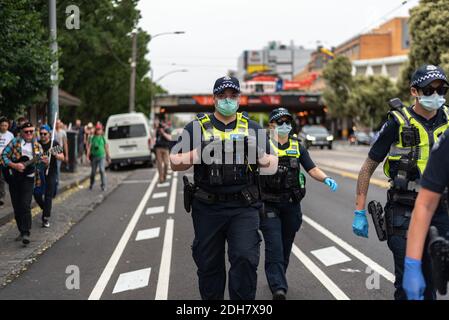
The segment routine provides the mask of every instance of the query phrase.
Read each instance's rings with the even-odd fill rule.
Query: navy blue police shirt
[[[449,188],[449,131],[448,129],[434,146],[431,152],[430,157],[421,181],[421,186],[426,189],[427,189],[436,193],[443,193],[448,186]]]
[[[201,146],[202,136],[202,131],[198,120],[196,119],[186,125],[183,132],[179,138],[176,146],[172,150],[176,152],[181,152],[183,153],[191,151]],[[259,143],[258,131],[263,128],[256,122],[250,119],[248,122],[249,135],[255,133],[258,146],[259,146],[268,154],[270,154],[270,146],[268,136],[265,144]],[[213,127],[221,131],[229,131],[234,130],[237,124],[237,120],[235,120],[226,125],[215,117],[214,114],[208,114]],[[218,186],[208,187],[208,191],[215,193],[224,193],[228,194],[240,192],[245,186],[243,185],[237,185],[233,186]],[[205,165],[201,163],[194,165],[194,171],[199,172],[205,169]]]

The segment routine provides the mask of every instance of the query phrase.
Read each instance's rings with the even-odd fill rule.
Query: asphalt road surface
[[[157,175],[154,169],[139,169],[134,172],[93,212],[72,228],[70,232],[45,252],[17,279],[0,291],[0,299],[175,299],[200,299],[197,282],[196,269],[191,254],[193,231],[190,215],[183,210],[182,195],[182,173],[171,173],[169,182],[161,185],[157,184]],[[355,181],[349,178],[337,177],[340,187],[337,193],[331,193],[325,185],[308,179],[307,195],[303,202],[304,222],[294,244],[288,275],[289,285],[288,299],[370,299],[393,299],[393,271],[392,256],[385,243],[380,243],[371,227],[369,240],[355,237],[351,230]],[[266,281],[263,264],[264,255],[262,242],[259,270],[257,299],[271,299],[271,294]],[[385,202],[385,190],[371,185],[370,198]]]

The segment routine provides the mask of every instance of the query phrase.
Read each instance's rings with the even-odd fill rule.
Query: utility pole
[[[58,71],[59,67],[57,53],[58,50],[57,37],[56,6],[56,0],[49,0],[49,16],[50,38],[50,45],[51,51],[54,56],[54,61],[51,66],[51,76],[52,86],[50,90],[50,97],[48,105],[47,115],[47,123],[51,124],[55,122],[55,115],[59,113],[59,96],[58,75]]]
[[[131,71],[130,86],[129,107],[129,112],[134,112],[135,110],[135,96],[136,74],[136,61],[137,51],[137,33],[135,29],[132,33],[132,52]]]

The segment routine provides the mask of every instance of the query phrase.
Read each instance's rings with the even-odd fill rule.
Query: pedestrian
[[[277,158],[266,153],[269,139],[260,140],[257,133],[262,130],[266,139],[266,132],[255,122],[249,119],[247,114],[238,112],[240,93],[239,81],[233,77],[223,77],[216,80],[213,90],[215,109],[214,114],[200,114],[186,126],[178,142],[172,149],[170,160],[173,171],[185,171],[194,165],[194,187],[185,189],[184,193],[186,210],[190,210],[190,202],[195,236],[192,247],[192,255],[197,267],[200,294],[203,300],[219,300],[224,299],[226,280],[225,252],[227,243],[228,258],[230,263],[229,276],[229,296],[231,300],[255,300],[257,283],[257,270],[260,252],[259,211],[261,205],[256,173],[258,168],[274,173],[277,165]],[[244,142],[244,153],[228,146]],[[232,156],[231,160],[225,161],[219,155]],[[212,159],[207,155],[213,150]]]
[[[292,129],[293,116],[284,108],[277,108],[271,112],[269,120],[269,127],[272,134],[271,146],[278,157],[278,169],[275,175],[261,175],[261,183],[262,199],[265,205],[265,209],[262,213],[260,228],[264,237],[265,249],[265,272],[274,300],[285,300],[288,288],[286,273],[295,236],[302,224],[301,200],[305,197],[305,178],[301,171],[301,166],[315,180],[325,184],[335,193],[339,185],[314,164],[306,148],[301,145],[297,135],[293,133]]]
[[[443,201],[449,204],[449,198],[448,194],[449,186],[449,129],[444,134],[433,148],[425,171],[421,180],[421,189],[416,200],[408,233],[407,246],[404,269],[403,286],[409,300],[423,300],[426,286],[423,274],[423,266],[422,262],[426,238],[432,218],[439,204]],[[440,235],[447,238],[449,234],[442,234]]]
[[[68,156],[68,145],[67,134],[65,130],[64,129],[64,125],[60,119],[58,119],[56,123],[56,128],[54,136],[54,140],[63,148],[64,152],[64,161],[58,160],[57,159],[56,181],[53,198],[57,196],[60,179],[61,169],[61,167],[63,163],[68,161],[69,157]]]
[[[157,167],[159,175],[159,183],[162,183],[166,181],[167,173],[169,165],[169,150],[171,139],[172,139],[171,134],[171,129],[168,124],[164,120],[162,116],[161,116],[158,123],[156,123],[156,138],[155,147]]]
[[[101,124],[97,124],[95,128],[95,134],[90,138],[87,149],[87,156],[91,164],[91,168],[90,185],[89,189],[92,190],[94,185],[97,168],[99,169],[101,178],[101,187],[102,191],[106,191],[107,181],[105,171],[106,165],[106,161],[109,165],[111,161],[109,150],[109,146],[104,136],[103,126]]]
[[[89,122],[87,126],[85,127],[84,134],[84,149],[86,157],[87,159],[87,155],[88,151],[87,149],[91,136],[93,136],[94,132],[93,122]]]
[[[356,235],[368,238],[368,226],[365,207],[370,178],[380,163],[387,157],[384,166],[385,175],[390,179],[391,187],[387,193],[388,200],[384,210],[387,235],[387,244],[393,255],[395,270],[395,291],[394,296],[396,300],[407,300],[403,286],[404,262],[406,251],[407,232],[418,192],[419,182],[427,165],[431,148],[445,130],[449,128],[449,112],[446,106],[444,97],[448,91],[449,85],[446,75],[440,67],[432,65],[426,65],[417,69],[412,76],[410,87],[410,91],[415,103],[409,107],[398,107],[389,112],[389,118],[382,128],[377,139],[371,147],[368,157],[360,171],[357,185],[356,208],[353,224],[353,230]],[[431,280],[430,261],[425,249],[423,260],[423,268],[426,285],[426,289],[423,296],[427,300],[436,299],[436,294]],[[442,235],[449,231],[449,218],[444,206],[440,204],[435,215],[432,220],[432,225],[436,226]]]
[[[43,182],[43,188],[35,188],[34,193],[34,197],[36,202],[42,210],[42,227],[49,228],[50,224],[49,220],[51,215],[52,207],[52,201],[54,193],[54,190],[56,183],[57,161],[64,161],[64,155],[61,149],[59,152],[52,153],[49,168],[41,171],[39,173]],[[51,142],[51,128],[47,125],[42,125],[40,128],[40,138],[39,143],[41,144],[43,151],[47,153],[52,148],[60,146],[58,142],[55,141]]]
[[[80,164],[84,163],[83,162],[84,146],[84,127],[80,119],[77,119],[75,123],[75,126],[71,129],[77,133],[77,139],[78,153],[77,155],[78,159],[77,159]]]
[[[43,149],[35,137],[35,128],[30,122],[26,122],[22,125],[20,136],[13,139],[4,149],[1,155],[1,159],[2,165],[8,167],[9,171],[12,175],[9,184],[9,189],[14,212],[15,218],[20,235],[15,240],[20,241],[26,246],[30,243],[30,232],[32,223],[31,208],[31,204],[33,193],[33,189],[40,186],[42,182],[38,173],[38,169],[44,169],[48,164],[48,159],[43,153]],[[27,167],[21,161],[24,157],[37,163]]]
[[[0,120],[0,154],[2,153],[4,149],[14,137],[14,136],[9,130],[8,132],[9,126],[9,120],[5,117],[1,117]],[[4,204],[4,199],[6,194],[5,189],[6,182],[5,180],[6,168],[0,167],[0,206],[1,208]]]

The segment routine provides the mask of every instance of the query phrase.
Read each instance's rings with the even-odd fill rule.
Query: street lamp
[[[137,48],[137,30],[135,29],[131,32],[132,38],[132,51],[131,70],[130,85],[129,108],[129,112],[134,112],[135,110],[135,88],[136,70],[137,60],[136,62]],[[156,34],[150,38],[150,41],[155,38],[164,35],[168,35],[172,34],[176,35],[186,33],[183,31],[175,31],[173,32],[165,32],[157,34]],[[151,77],[150,81],[154,80]]]
[[[188,70],[186,69],[176,69],[178,70],[173,70],[166,73],[161,76],[155,81],[150,83],[151,102],[150,119],[151,123],[153,123],[155,114],[154,110],[155,106],[155,91],[153,90],[153,86],[155,85],[165,77],[175,73],[181,73],[188,72]],[[151,76],[153,79],[153,75],[151,71]]]

